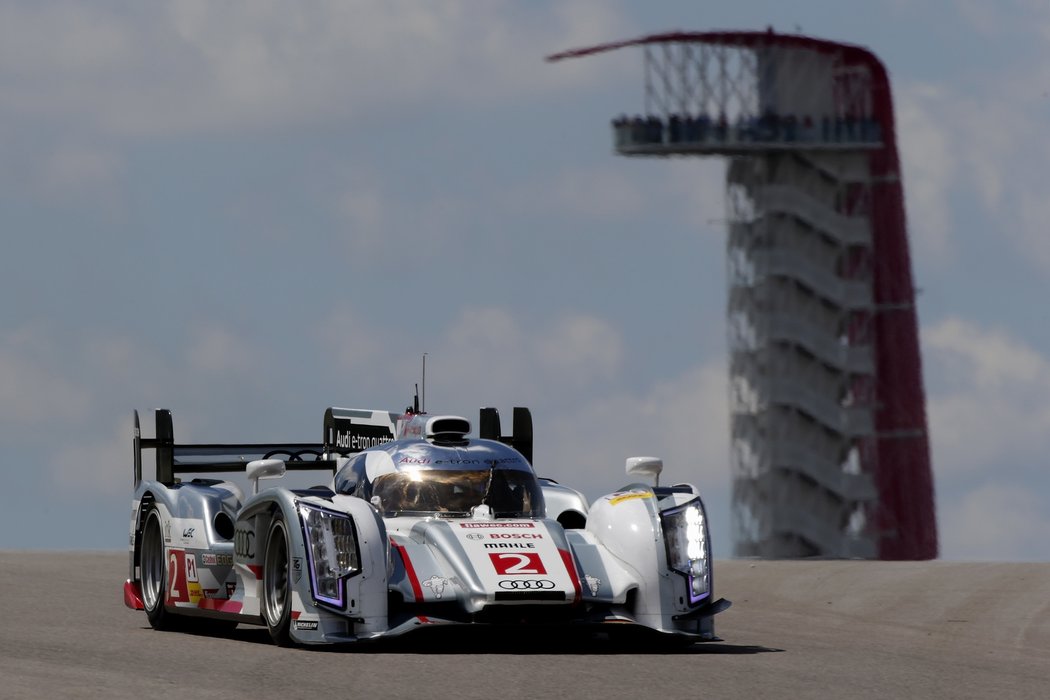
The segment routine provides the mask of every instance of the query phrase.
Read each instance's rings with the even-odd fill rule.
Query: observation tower
[[[916,313],[890,84],[885,67],[872,52],[857,46],[771,32],[672,32],[563,52],[547,58],[552,61],[592,55],[627,47],[642,47],[644,64],[644,112],[612,120],[615,151],[629,157],[726,156],[728,303],[733,542],[735,556],[786,558],[814,556],[914,560],[937,557],[937,538]]]

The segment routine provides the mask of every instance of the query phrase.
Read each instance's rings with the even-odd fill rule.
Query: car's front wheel
[[[263,616],[272,639],[279,646],[289,646],[293,643],[290,634],[291,608],[291,598],[289,540],[287,528],[282,518],[278,516],[273,520],[268,533],[263,566]]]

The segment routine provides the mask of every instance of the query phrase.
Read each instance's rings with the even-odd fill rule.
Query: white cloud
[[[478,406],[491,405],[506,410],[517,404],[532,407],[536,428],[537,471],[595,495],[626,484],[624,461],[628,456],[651,454],[665,459],[665,483],[688,480],[708,489],[726,491],[729,480],[729,441],[727,381],[724,360],[700,365],[648,385],[630,389],[623,380],[627,362],[618,331],[603,319],[567,312],[533,325],[502,308],[466,308],[426,343],[372,327],[359,316],[345,310],[327,325],[326,341],[338,350],[338,373],[359,378],[358,385],[386,384],[418,376],[421,351],[428,351],[428,410],[459,412],[475,420]]]
[[[452,305],[448,322],[436,332],[424,332],[414,325],[381,327],[348,306],[328,318],[320,335],[326,348],[331,348],[334,366],[341,375],[354,377],[358,385],[372,390],[394,386],[410,386],[420,377],[422,353],[427,353],[429,370],[426,391],[433,400],[429,407],[440,405],[442,411],[485,405],[535,404],[539,400],[556,404],[576,391],[614,381],[623,368],[623,345],[621,335],[608,322],[593,316],[569,312],[533,324],[502,308]],[[405,313],[439,314],[443,311],[419,297]]]
[[[921,254],[937,260],[950,252],[952,221],[949,193],[956,183],[958,164],[952,137],[944,128],[948,110],[945,106],[947,98],[941,88],[925,85],[917,85],[898,90],[897,124],[904,185],[911,238]]]
[[[950,478],[955,474],[974,474],[1009,463],[1014,474],[1043,469],[1050,451],[1050,406],[1045,399],[1050,393],[1050,360],[1023,342],[1000,330],[990,330],[965,320],[950,318],[923,332],[923,340],[929,386],[928,407],[934,462],[940,478]]]
[[[704,492],[714,492],[726,497],[730,474],[729,461],[728,383],[724,361],[719,361],[690,368],[678,376],[667,378],[639,392],[618,391],[599,394],[542,420],[542,429],[548,437],[536,444],[538,472],[582,489],[592,497],[624,485],[631,479],[624,471],[626,457],[648,455],[660,457],[664,462],[664,474],[660,483],[692,482]]]
[[[1047,501],[1040,493],[1020,484],[1008,482],[983,485],[967,493],[959,502],[942,505],[940,515],[941,554],[943,558],[959,560],[990,560],[1009,561],[1050,559],[1050,542],[1045,535],[1050,529],[1050,518]]]
[[[90,439],[80,444],[60,446],[52,452],[46,465],[53,492],[57,488],[61,495],[82,497],[127,493],[129,498],[132,491],[131,422],[127,414],[108,421],[108,430],[104,430],[94,439]]]
[[[725,229],[725,197],[724,164],[717,159],[665,159],[645,163],[618,158],[608,160],[597,166],[568,168],[550,176],[542,172],[543,179],[526,183],[505,193],[500,205],[515,212],[531,212],[540,204],[547,210],[595,222],[618,221],[628,218],[650,218],[656,220],[663,214],[670,212],[683,216],[686,224],[698,230],[714,230],[720,233]]]
[[[963,202],[971,208],[966,217],[976,213],[992,226],[992,233],[1005,243],[1009,252],[1050,272],[1050,238],[1044,235],[1047,212],[1044,165],[1050,158],[1050,143],[1044,138],[1050,103],[1050,52],[1036,40],[1024,71],[1012,63],[989,63],[984,70],[935,85],[904,82],[896,87],[898,98],[897,121],[911,234],[920,256],[933,263],[953,260],[964,235],[973,235],[972,227],[956,213]],[[1028,7],[1022,15],[995,12],[995,21],[983,26],[996,40],[1050,31],[1050,7],[1044,5]],[[973,19],[988,14],[983,7],[969,2],[963,6]],[[1023,26],[1015,19],[1020,15],[1025,18]]]
[[[56,148],[42,157],[39,162],[37,176],[40,188],[50,194],[71,195],[84,194],[96,197],[101,195],[111,197],[116,188],[118,178],[124,171],[124,161],[117,153],[94,147],[83,147],[74,145],[67,148]]]
[[[336,197],[335,208],[336,213],[347,225],[347,235],[350,241],[349,245],[356,249],[360,247],[367,251],[375,246],[390,229],[388,225],[388,210],[391,205],[384,193],[374,185],[362,183],[350,186]]]
[[[90,392],[69,376],[69,369],[61,360],[61,344],[47,328],[35,326],[18,329],[0,337],[0,421],[6,430],[40,424],[52,424],[81,419],[88,415],[91,407]]]
[[[600,379],[612,376],[620,369],[623,360],[622,345],[619,333],[605,321],[592,317],[577,314],[558,319],[547,335],[536,340],[536,354],[541,365],[554,375],[573,379],[578,383],[586,383],[591,377]]]
[[[442,370],[433,383],[434,393],[441,392],[450,397],[462,392],[488,402],[562,401],[573,392],[614,380],[622,365],[622,340],[618,332],[604,320],[570,312],[534,325],[517,318],[505,308],[465,308],[443,333],[431,352],[434,364]]]
[[[186,356],[188,363],[188,372],[195,376],[202,374],[249,376],[261,373],[263,363],[257,343],[239,336],[228,328],[217,324],[205,323],[191,331],[186,350]]]
[[[530,209],[540,202],[571,214],[597,220],[615,219],[626,216],[635,216],[644,211],[647,204],[635,178],[616,162],[605,167],[589,169],[578,169],[560,172],[550,184],[545,182],[540,192],[529,192],[519,199],[521,206]]]
[[[605,66],[579,61],[558,70],[544,69],[542,54],[618,35],[624,24],[615,10],[598,3],[557,3],[545,11],[498,4],[459,1],[432,3],[252,0],[219,3],[191,1],[136,7],[132,12],[113,4],[75,2],[6,4],[0,12],[0,79],[8,88],[5,102],[10,113],[87,121],[121,133],[167,133],[201,129],[250,128],[290,123],[303,124],[413,104],[451,101],[462,104],[499,99],[524,99],[536,91],[559,91],[588,79],[614,78]]]

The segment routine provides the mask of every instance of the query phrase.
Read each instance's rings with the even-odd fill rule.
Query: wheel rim
[[[149,514],[144,530],[142,546],[140,555],[143,602],[147,610],[155,610],[161,603],[165,572],[164,552],[159,519],[155,511]]]
[[[288,602],[288,552],[285,534],[283,525],[276,523],[271,531],[267,546],[264,567],[264,609],[268,624],[272,627],[276,627],[282,619]]]

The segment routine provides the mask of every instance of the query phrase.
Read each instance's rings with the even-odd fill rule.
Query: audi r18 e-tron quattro
[[[153,628],[240,623],[265,625],[278,645],[340,643],[398,635],[426,626],[484,624],[595,626],[629,623],[687,641],[715,640],[713,618],[730,604],[713,598],[713,575],[708,525],[699,491],[692,485],[659,486],[634,483],[589,504],[579,492],[535,475],[532,465],[532,420],[528,409],[514,408],[512,434],[503,436],[496,409],[481,409],[478,438],[467,419],[455,416],[330,408],[325,412],[322,442],[287,444],[175,444],[170,410],[155,411],[155,437],[141,436],[137,411],[134,417],[134,492],[130,526],[129,577],[123,586],[126,606],[144,610]],[[328,470],[331,476],[326,485],[303,489],[284,487],[278,478],[297,470]],[[658,478],[662,462],[652,458],[629,458],[627,473]],[[142,479],[143,450],[155,452],[156,479]],[[245,471],[249,493],[232,481],[211,476]]]

